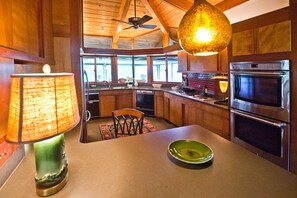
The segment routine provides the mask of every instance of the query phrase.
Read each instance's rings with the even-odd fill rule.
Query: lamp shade
[[[178,30],[178,34],[179,42],[181,46],[184,50],[190,54],[195,55],[209,55],[216,54],[226,48],[230,41],[232,36],[232,28],[228,19],[222,12],[212,5],[205,0],[195,0],[194,4],[189,10],[183,17],[180,23]]]
[[[68,131],[75,127],[79,122],[80,118],[78,108],[75,86],[74,79],[74,75],[70,73],[54,73],[50,74],[15,74],[11,75],[11,91],[9,112],[8,125],[8,129],[6,137],[6,141],[13,143],[26,143],[38,141],[49,138]]]

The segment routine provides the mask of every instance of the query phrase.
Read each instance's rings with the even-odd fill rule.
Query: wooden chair
[[[112,114],[114,124],[115,136],[117,139],[118,135],[131,135],[142,134],[143,124],[144,113],[135,109],[127,108],[123,108],[125,109],[121,109],[113,111]]]

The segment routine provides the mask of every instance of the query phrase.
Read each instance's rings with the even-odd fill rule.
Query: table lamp
[[[9,113],[8,125],[6,141],[10,143],[34,143],[35,160],[36,170],[35,178],[36,188],[36,192],[38,196],[48,196],[54,194],[60,190],[66,185],[68,178],[68,162],[66,154],[64,150],[64,133],[74,128],[79,122],[80,118],[78,108],[74,79],[74,75],[70,73],[42,73],[40,74],[15,74],[11,75],[11,89]]]

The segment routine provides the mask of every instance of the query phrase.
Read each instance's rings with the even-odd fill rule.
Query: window
[[[87,72],[89,82],[93,82],[110,81],[111,79],[111,58],[109,57],[83,57],[83,70]]]
[[[118,56],[118,79],[121,78],[127,79],[127,81],[129,77],[132,81],[134,79],[138,81],[136,82],[147,82],[147,61],[146,56]]]
[[[96,70],[97,82],[100,81],[111,81],[111,58],[109,57],[97,57],[96,60]]]
[[[153,69],[153,81],[168,82],[181,82],[182,78],[182,74],[177,72],[178,70],[178,60],[177,56],[160,56],[156,57],[152,57]]]
[[[147,57],[145,56],[137,56],[133,57],[134,59],[134,77],[137,82],[147,82]]]
[[[181,82],[182,80],[182,73],[178,73],[177,70],[178,72],[178,57],[176,56],[168,56],[167,59],[167,64],[168,70],[167,68],[168,74],[168,82]]]
[[[166,83],[166,60],[164,56],[160,56],[162,57],[152,57],[153,67],[153,81],[165,81]]]
[[[119,56],[117,57],[118,63],[118,79],[123,78],[127,80],[130,80],[128,79],[133,78],[132,61],[132,56]]]
[[[123,79],[122,83],[128,80],[135,80],[138,82],[145,83],[149,82],[148,75],[147,56],[143,55],[134,56],[130,56],[119,55],[117,58],[117,81],[119,81],[119,79]],[[178,70],[178,59],[176,55],[162,55],[151,57],[153,73],[151,80],[155,82],[181,82],[182,78],[182,74],[177,72]],[[89,82],[93,82],[112,81],[112,68],[116,67],[116,66],[112,66],[112,57],[104,56],[83,56],[82,58],[83,70],[87,73]]]

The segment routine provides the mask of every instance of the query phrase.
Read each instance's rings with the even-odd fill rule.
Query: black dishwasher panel
[[[136,109],[140,110],[140,111],[144,112],[145,115],[154,115],[154,93],[151,91],[142,91],[138,90],[136,94]]]
[[[94,94],[95,93],[90,93],[89,96],[89,100],[87,102],[87,110],[90,111],[91,115],[91,118],[95,118],[99,117],[99,95],[98,93]]]

